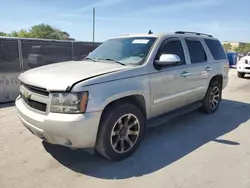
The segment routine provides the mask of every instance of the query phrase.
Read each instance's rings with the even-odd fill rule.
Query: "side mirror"
[[[178,56],[174,54],[162,54],[159,59],[160,60],[156,60],[155,63],[156,65],[161,66],[177,65],[179,64],[181,60],[180,60],[179,56]]]

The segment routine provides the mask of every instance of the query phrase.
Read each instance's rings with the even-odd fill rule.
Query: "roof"
[[[198,33],[184,33],[186,32],[182,33],[182,32],[180,33],[157,33],[149,34],[145,33],[139,34],[132,34],[124,35],[116,37],[112,37],[115,38],[119,38],[136,37],[153,37],[158,38],[165,37],[163,38],[168,37],[173,37],[180,36],[184,37],[182,36],[193,38],[203,38],[216,39],[210,35],[206,34]]]

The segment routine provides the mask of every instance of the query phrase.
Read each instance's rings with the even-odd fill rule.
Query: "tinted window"
[[[190,56],[191,60],[191,63],[196,63],[205,62],[207,59],[207,57],[203,47],[200,41],[186,39],[186,42]]]
[[[223,48],[221,44],[218,40],[215,40],[205,39],[205,41],[209,49],[212,54],[213,58],[216,60],[226,59],[226,56]]]
[[[156,59],[158,60],[161,54],[173,54],[178,55],[181,60],[181,64],[185,64],[185,57],[182,45],[180,41],[178,40],[175,40],[171,41],[166,41],[162,46],[158,54]]]

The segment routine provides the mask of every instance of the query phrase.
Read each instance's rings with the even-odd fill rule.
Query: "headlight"
[[[52,93],[52,100],[50,110],[51,112],[60,113],[84,113],[86,109],[88,98],[88,92],[81,92],[77,93]]]

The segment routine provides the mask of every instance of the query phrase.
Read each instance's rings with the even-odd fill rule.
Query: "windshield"
[[[132,37],[128,38],[120,38],[112,39],[108,40],[101,45],[86,57],[99,61],[104,60],[109,60],[111,59],[119,62],[126,65],[130,64],[134,65],[138,65],[143,64],[152,46],[156,39],[157,38],[151,37]]]

